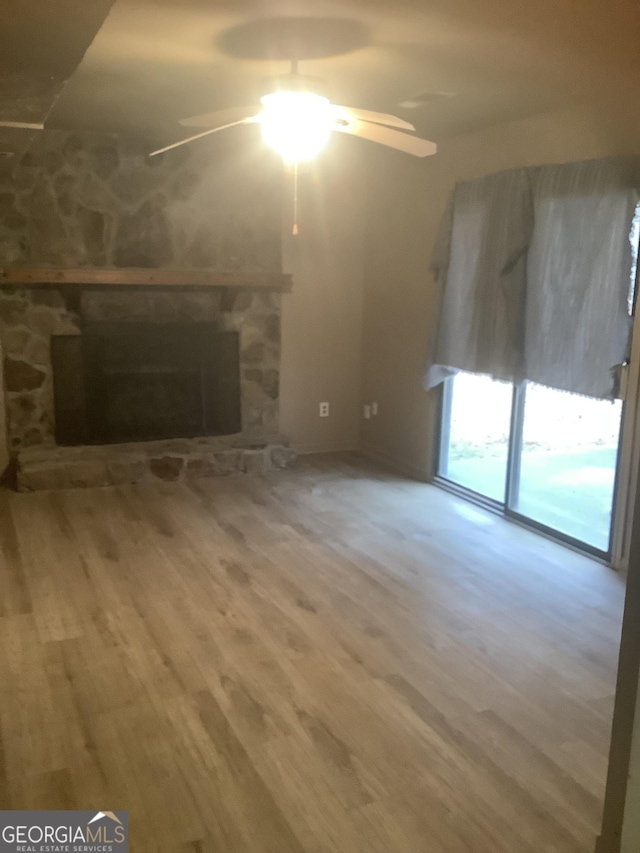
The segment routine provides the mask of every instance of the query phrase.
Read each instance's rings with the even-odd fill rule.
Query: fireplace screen
[[[101,323],[91,325],[79,336],[55,336],[51,338],[57,440],[60,445],[95,444],[212,435],[232,434],[241,431],[239,363],[239,341],[237,332],[221,332],[211,323],[165,324]]]

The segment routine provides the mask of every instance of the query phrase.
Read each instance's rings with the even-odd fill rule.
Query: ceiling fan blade
[[[336,105],[335,109],[344,112],[357,119],[406,130],[415,131],[415,127],[410,123],[394,115],[357,108],[341,106]]]
[[[149,156],[152,157],[160,154],[219,131],[238,125],[254,123],[257,117],[255,116],[251,116],[238,121],[231,122],[202,132],[164,147],[156,150],[150,153]]]
[[[187,127],[195,127],[210,128],[235,122],[254,115],[260,111],[261,107],[255,104],[254,106],[234,107],[227,109],[215,111],[178,120],[181,125]]]
[[[337,122],[333,129],[339,132],[356,136],[419,157],[425,157],[435,154],[437,150],[436,144],[428,140],[379,125],[354,119],[354,120],[344,124]]]
[[[0,121],[0,127],[6,128],[17,129],[42,130],[44,129],[44,123],[17,122],[19,121]]]

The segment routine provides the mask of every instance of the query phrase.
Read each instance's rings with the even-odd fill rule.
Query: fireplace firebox
[[[51,336],[51,353],[53,369],[56,441],[61,445],[102,444],[186,437],[234,434],[241,431],[239,337],[237,332],[219,330],[215,324],[202,322],[164,324],[150,323],[91,323],[78,335]]]

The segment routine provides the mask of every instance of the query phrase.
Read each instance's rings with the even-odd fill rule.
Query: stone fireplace
[[[281,168],[262,149],[240,151],[231,146],[197,146],[149,160],[137,143],[113,137],[44,132],[0,189],[0,269],[31,270],[37,276],[17,282],[6,275],[0,287],[0,336],[4,360],[4,392],[10,450],[18,465],[20,487],[28,488],[138,481],[156,476],[177,480],[188,472],[245,470],[285,464],[290,455],[278,432],[281,287],[264,286],[265,279],[281,280]],[[123,279],[124,270],[173,273],[172,286]],[[58,285],[55,273],[88,271],[73,284]],[[96,281],[95,272],[120,272],[117,286]],[[208,272],[219,285],[189,284]],[[251,277],[264,278],[259,286],[251,286]],[[51,278],[37,279],[40,269]],[[47,466],[57,468],[50,478]]]
[[[0,289],[0,332],[4,349],[5,393],[11,449],[24,466],[33,458],[42,466],[42,449],[73,445],[99,445],[140,441],[153,442],[152,455],[158,453],[158,440],[227,436],[221,447],[253,449],[284,444],[278,434],[278,411],[280,344],[280,294],[273,291],[245,288],[168,289],[130,286],[126,288],[89,288],[70,294],[54,288]],[[128,448],[139,460],[149,448]],[[182,456],[190,456],[182,442]]]
[[[194,370],[203,347],[223,349],[219,341],[226,341],[226,352],[219,352],[217,358],[234,360],[228,351],[236,348],[237,364],[224,364],[226,379],[238,387],[229,389],[222,374],[208,377],[231,396],[236,396],[240,411],[224,423],[211,421],[207,427],[179,428],[171,435],[169,429],[137,438],[163,438],[184,437],[189,433],[203,435],[242,433],[255,441],[278,433],[280,338],[280,293],[269,291],[215,288],[173,291],[135,287],[85,290],[70,299],[56,289],[0,289],[0,325],[5,361],[5,392],[11,449],[20,450],[39,444],[84,444],[136,439],[125,426],[111,438],[104,430],[109,424],[86,424],[84,441],[80,432],[75,439],[60,440],[56,425],[56,395],[59,409],[65,409],[79,430],[78,411],[86,416],[87,402],[77,396],[93,399],[104,420],[105,370],[113,374],[130,372],[129,382],[121,381],[122,394],[133,387],[135,370],[148,371],[147,378],[163,366],[150,364],[154,354],[163,358],[167,373]],[[153,399],[150,384],[138,381],[137,397],[146,392],[149,403]],[[67,374],[59,374],[55,395],[53,353]],[[112,361],[100,373],[99,360],[104,356]],[[112,351],[105,353],[105,343],[109,342]],[[146,365],[134,361],[147,358]],[[191,351],[185,351],[188,339]]]

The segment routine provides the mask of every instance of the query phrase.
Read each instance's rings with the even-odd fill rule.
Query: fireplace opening
[[[213,323],[192,323],[171,324],[131,323],[95,323],[85,328],[82,335],[52,336],[51,341],[57,443],[61,445],[100,444],[200,436],[233,434],[241,431],[239,351],[238,332],[219,331]]]

